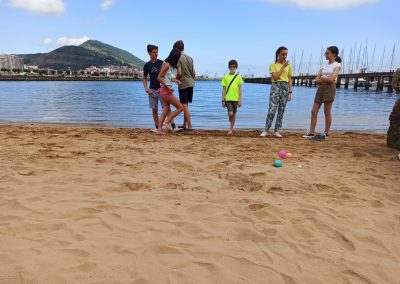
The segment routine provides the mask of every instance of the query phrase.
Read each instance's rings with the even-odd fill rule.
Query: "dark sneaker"
[[[315,135],[312,133],[308,133],[308,134],[301,136],[304,138],[313,138]]]
[[[326,139],[326,136],[322,134],[318,134],[313,136],[312,136],[309,138],[308,139],[316,141],[322,141]]]

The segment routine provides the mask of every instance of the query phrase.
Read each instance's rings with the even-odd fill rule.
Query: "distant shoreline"
[[[53,76],[55,77],[47,76],[0,76],[0,81],[142,81],[142,79],[138,78],[119,78],[99,77],[67,77]]]
[[[43,76],[1,76],[0,74],[0,81],[10,81],[8,82],[17,81],[72,81],[99,81],[122,82],[130,82],[141,81],[144,79],[142,78],[121,78],[99,77],[75,77]],[[221,79],[214,79],[196,78],[196,81],[218,81]]]

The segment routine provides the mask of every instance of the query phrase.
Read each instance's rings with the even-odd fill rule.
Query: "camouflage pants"
[[[276,119],[274,131],[277,132],[282,128],[282,122],[285,109],[289,94],[289,88],[288,83],[284,82],[275,82],[277,83],[272,83],[271,88],[269,102],[269,109],[268,114],[266,120],[265,130],[267,131],[271,128],[273,120],[275,116],[276,111],[278,108],[278,114]]]

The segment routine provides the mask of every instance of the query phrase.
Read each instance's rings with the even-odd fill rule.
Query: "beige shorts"
[[[335,98],[336,94],[336,84],[334,83],[330,84],[323,84],[319,86],[317,91],[316,94],[314,102],[322,104],[323,103],[333,102]]]

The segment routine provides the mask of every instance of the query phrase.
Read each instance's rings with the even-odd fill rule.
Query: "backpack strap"
[[[230,88],[233,82],[236,78],[238,75],[237,73],[231,81],[229,85],[228,86],[227,90],[225,94],[225,97],[227,95]]]

